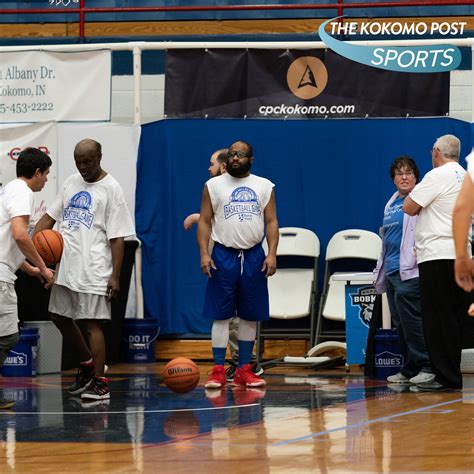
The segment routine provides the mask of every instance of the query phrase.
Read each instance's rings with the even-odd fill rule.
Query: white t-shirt
[[[8,183],[5,187],[0,190],[0,280],[6,282],[13,283],[16,279],[15,273],[24,261],[25,257],[14,240],[12,233],[11,222],[11,218],[22,216],[31,216],[34,211],[34,201],[33,192],[28,186],[24,180],[18,179],[14,179]]]
[[[426,174],[420,183],[416,185],[409,195],[411,199],[424,208],[420,211],[417,221],[415,235],[416,251],[418,264],[426,261],[446,259],[455,259],[455,251],[452,230],[452,214],[456,199],[459,192],[466,172],[457,162],[449,162],[441,166],[435,168]]]
[[[264,210],[270,199],[274,184],[267,179],[253,175],[243,178],[232,177],[228,172],[220,176],[212,178],[206,182],[209,193],[214,214],[212,224],[211,239],[227,247],[238,249],[249,249],[262,241],[264,236]]]
[[[131,236],[135,234],[133,223],[119,183],[111,176],[107,175],[99,181],[92,183],[85,182],[80,174],[76,173],[67,178],[61,190],[47,213],[60,224],[60,230],[64,239],[64,250],[56,275],[55,283],[67,287],[76,292],[106,295],[108,280],[112,273],[112,255],[109,240],[115,238]]]

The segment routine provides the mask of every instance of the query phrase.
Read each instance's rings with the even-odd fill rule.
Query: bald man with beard
[[[105,344],[102,325],[111,319],[110,301],[118,295],[120,271],[124,252],[124,238],[135,234],[133,223],[121,187],[117,181],[101,167],[102,152],[100,143],[89,138],[79,141],[74,150],[74,159],[78,172],[67,178],[55,201],[36,225],[35,232],[52,227],[57,223],[64,240],[64,249],[56,274],[55,283],[52,288],[49,306],[51,319],[60,331],[66,344],[71,345],[77,352],[81,363],[74,383],[68,390],[71,395],[80,395],[86,404],[110,399],[108,380],[105,376]],[[87,344],[75,320],[85,320],[88,334]]]

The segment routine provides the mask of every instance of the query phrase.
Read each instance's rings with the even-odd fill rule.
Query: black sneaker
[[[94,366],[81,366],[78,370],[75,381],[68,389],[69,394],[74,395],[80,394],[86,390],[90,385],[94,377]]]
[[[84,391],[81,395],[81,400],[87,399],[98,400],[103,400],[110,399],[110,392],[108,384],[109,379],[100,377],[93,377],[92,382],[87,390]]]
[[[0,397],[0,409],[4,410],[5,409],[10,409],[14,407],[16,402],[13,400],[5,399],[1,399]]]
[[[233,381],[236,369],[236,366],[234,365],[229,365],[229,366],[226,370],[226,378],[227,382],[231,382]]]
[[[251,364],[250,364],[252,372],[257,376],[259,376],[263,374],[264,372],[263,368],[261,366],[258,362],[251,362]]]

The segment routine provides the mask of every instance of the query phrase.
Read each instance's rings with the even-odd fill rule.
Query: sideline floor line
[[[468,400],[474,400],[474,395],[469,397],[466,397],[423,407],[387,416],[364,421],[332,429],[314,433],[299,437],[273,443],[272,446],[283,446],[300,442],[309,439],[340,431],[344,431],[356,428],[362,427],[381,422],[390,420],[404,416],[417,413],[436,408]]]
[[[126,410],[122,411],[85,411],[65,412],[61,411],[55,412],[17,412],[13,410],[6,410],[0,411],[0,415],[67,415],[102,414],[139,414],[162,413],[187,412],[192,411],[201,411],[222,410],[234,408],[244,408],[261,405],[257,403],[252,403],[254,404],[235,405],[220,407],[191,408],[187,409],[150,410],[140,410],[130,411]]]

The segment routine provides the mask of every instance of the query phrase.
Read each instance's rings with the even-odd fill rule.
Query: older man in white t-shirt
[[[57,221],[64,240],[64,249],[50,297],[49,308],[51,318],[62,334],[66,342],[74,347],[80,358],[80,366],[74,384],[67,389],[71,395],[80,395],[86,404],[110,398],[108,380],[105,376],[105,345],[102,323],[111,319],[110,300],[118,295],[120,271],[124,252],[124,238],[135,234],[134,227],[120,184],[101,167],[102,151],[101,144],[89,138],[79,141],[74,150],[74,159],[78,172],[66,179],[55,200],[36,226],[35,231],[53,227]],[[89,337],[87,345],[75,320],[85,320]]]
[[[460,153],[460,140],[452,135],[445,135],[437,139],[432,149],[432,160],[433,168],[413,190],[405,200],[402,210],[410,215],[418,215],[415,237],[417,259],[419,268],[423,324],[426,344],[435,377],[434,381],[417,384],[418,389],[422,391],[439,391],[462,388],[462,375],[460,369],[462,345],[462,321],[467,311],[468,301],[465,294],[456,284],[454,277],[454,268],[455,252],[452,228],[452,216],[455,203],[466,171],[458,164]]]

